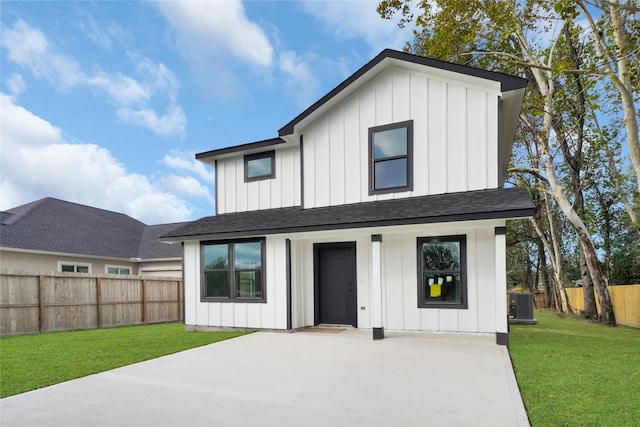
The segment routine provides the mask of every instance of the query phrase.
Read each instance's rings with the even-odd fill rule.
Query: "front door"
[[[315,268],[315,324],[336,324],[357,326],[356,307],[357,303],[356,292],[356,267],[355,242],[344,243],[314,244]]]

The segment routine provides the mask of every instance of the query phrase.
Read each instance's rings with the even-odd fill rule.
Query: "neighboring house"
[[[61,272],[131,275],[144,275],[182,277],[182,252],[181,247],[160,242],[157,237],[185,224],[181,223],[148,226],[141,222],[123,214],[51,198],[45,198],[0,213],[0,267],[12,271],[22,271],[32,273]]]
[[[216,168],[216,215],[199,219],[162,236],[160,240],[184,243],[185,321],[188,328],[217,327],[292,329],[321,324],[345,325],[372,330],[374,340],[384,336],[384,330],[447,331],[495,334],[498,344],[508,343],[506,295],[505,241],[506,219],[527,217],[533,213],[533,205],[525,188],[502,188],[526,83],[525,79],[425,58],[387,49],[281,129],[277,138],[201,153],[196,158]]]

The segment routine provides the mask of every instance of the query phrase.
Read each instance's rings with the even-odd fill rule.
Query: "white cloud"
[[[290,77],[291,86],[293,86],[297,105],[301,108],[307,107],[316,97],[320,87],[320,83],[314,74],[310,70],[309,62],[299,57],[293,51],[286,51],[280,53],[280,69]]]
[[[211,199],[209,188],[193,177],[189,176],[180,176],[171,174],[163,178],[163,182],[165,187],[177,193],[188,195],[194,197],[200,197],[208,199]]]
[[[137,110],[128,108],[122,108],[117,110],[117,116],[122,122],[140,126],[148,129],[160,136],[169,136],[173,134],[184,134],[186,131],[186,116],[183,110],[178,106],[173,106],[164,114],[159,117],[153,109],[141,109]]]
[[[116,105],[119,118],[126,123],[144,127],[159,135],[169,135],[184,134],[186,130],[186,116],[177,103],[177,96],[179,85],[173,73],[164,65],[140,56],[131,55],[138,72],[142,77],[140,81],[120,73],[110,74],[95,66],[89,74],[82,70],[80,65],[70,57],[55,52],[44,34],[20,20],[12,28],[2,27],[2,45],[8,52],[9,59],[26,69],[30,70],[33,75],[47,80],[59,91],[64,92],[80,87],[86,87],[95,92],[107,95],[107,99]],[[163,96],[168,96],[166,114],[160,115],[150,106],[151,101]]]
[[[248,19],[241,1],[165,1],[155,2],[158,8],[173,27],[181,40],[181,46],[188,56],[214,54],[222,50],[226,50],[237,58],[252,64],[267,68],[272,64],[273,56],[273,48],[262,29],[255,23]]]
[[[6,79],[5,83],[12,95],[16,96],[23,92],[26,88],[26,83],[22,75],[18,74],[14,74]]]
[[[0,148],[2,175],[0,183],[0,209],[7,209],[45,197],[53,197],[125,213],[148,224],[182,221],[189,219],[192,213],[187,201],[164,188],[162,182],[151,182],[146,176],[130,172],[107,150],[94,144],[77,144],[66,141],[60,129],[20,106],[8,95],[0,94],[0,138],[2,142]]]
[[[378,0],[370,1],[307,1],[301,2],[303,10],[324,25],[327,33],[332,34],[339,39],[364,39],[371,48],[373,56],[386,48],[401,49],[412,37],[410,25],[401,30],[397,25],[400,17],[396,16],[390,20],[382,19],[377,12]]]
[[[173,149],[169,154],[164,156],[162,160],[162,163],[167,166],[174,169],[190,172],[206,182],[212,184],[215,182],[215,171],[211,168],[208,167],[203,163],[195,159],[195,154],[190,152],[181,152]]]
[[[195,81],[201,89],[201,95],[212,98],[229,100],[242,99],[251,96],[242,79],[238,77],[238,66],[248,65],[252,72],[267,74],[271,69],[274,61],[274,48],[263,29],[247,17],[243,4],[240,0],[224,1],[214,1],[159,1],[153,2],[174,31],[168,34],[167,46],[175,45],[180,54],[189,61]]]

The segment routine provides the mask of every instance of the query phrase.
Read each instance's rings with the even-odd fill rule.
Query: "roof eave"
[[[284,144],[288,141],[278,137],[239,145],[220,149],[212,150],[206,152],[198,153],[195,156],[196,160],[203,161],[207,163],[211,163],[217,159],[229,156],[235,156],[239,154],[247,154],[260,151],[266,148],[276,146],[280,144]]]
[[[331,224],[325,224],[284,228],[270,228],[214,233],[203,233],[181,236],[161,237],[161,241],[172,242],[214,240],[232,238],[260,236],[278,234],[288,234],[335,230],[340,230],[407,225],[432,224],[453,222],[504,219],[515,219],[531,217],[534,213],[534,208],[510,209],[509,210],[446,215],[442,216],[406,218]]]

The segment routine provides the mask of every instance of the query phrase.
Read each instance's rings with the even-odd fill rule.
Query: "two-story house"
[[[527,80],[517,77],[434,60],[387,49],[278,131],[280,137],[197,154],[196,158],[216,168],[216,215],[199,219],[161,237],[166,242],[183,242],[185,321],[188,328],[221,327],[292,329],[321,324],[345,325],[372,330],[373,339],[383,338],[385,329],[493,333],[500,345],[508,342],[505,261],[505,220],[530,216],[534,209],[526,189],[502,187]]]

